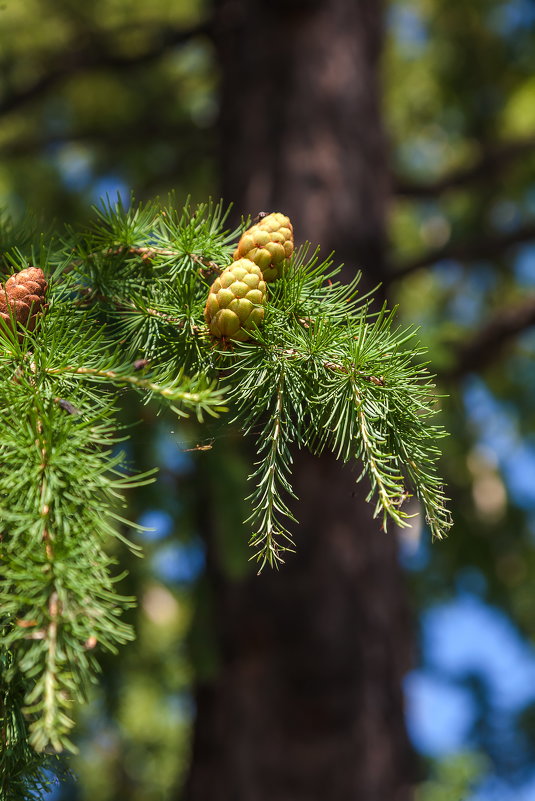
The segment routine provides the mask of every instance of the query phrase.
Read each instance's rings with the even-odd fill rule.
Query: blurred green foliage
[[[70,0],[25,0],[4,4],[0,12],[1,70],[3,97],[0,101],[1,131],[0,203],[17,211],[29,204],[59,221],[85,217],[88,202],[107,191],[114,195],[116,187],[134,187],[139,200],[175,188],[180,194],[205,199],[213,188],[213,126],[216,109],[213,51],[205,34],[181,40],[182,32],[198,29],[203,11],[195,0],[140,2],[94,2],[86,4]]]
[[[532,635],[534,621],[519,610],[527,605],[519,600],[529,586],[533,559],[531,521],[513,497],[485,435],[486,420],[477,421],[479,409],[469,408],[475,397],[467,389],[476,372],[512,426],[512,447],[534,432],[533,339],[528,330],[523,336],[497,339],[468,372],[453,377],[464,346],[489,324],[498,325],[505,312],[533,298],[534,273],[523,280],[519,270],[521,256],[533,260],[533,249],[518,250],[514,244],[514,232],[533,226],[535,218],[535,126],[531,122],[535,105],[535,21],[526,4],[489,0],[468,4],[454,0],[418,0],[394,3],[392,9],[410,17],[404,38],[402,24],[392,26],[385,71],[386,108],[393,151],[396,183],[407,190],[391,208],[392,263],[402,269],[423,257],[427,263],[391,285],[403,319],[419,324],[445,391],[451,396],[444,404],[451,436],[446,447],[445,462],[456,515],[455,535],[433,552],[433,570],[421,575],[425,600],[449,594],[458,568],[471,564],[485,576],[489,598],[505,605]],[[455,253],[458,243],[474,242],[473,257],[457,259]],[[480,163],[482,172],[450,186],[444,176],[467,176]],[[500,247],[498,239],[504,232],[511,235],[512,246]],[[440,192],[417,196],[418,190],[435,186]]]
[[[471,752],[464,752],[445,760],[438,766],[429,780],[421,783],[416,792],[415,801],[462,801],[468,797],[486,767],[485,760],[478,755]]]

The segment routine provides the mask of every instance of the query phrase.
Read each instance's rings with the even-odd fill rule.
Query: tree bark
[[[235,203],[240,213],[282,209],[296,222],[298,238],[320,243],[325,250],[336,249],[337,259],[348,263],[352,270],[364,266],[373,283],[383,279],[385,206],[388,194],[388,165],[380,116],[380,86],[379,65],[382,31],[381,0],[278,0],[218,0],[216,35],[222,72],[220,130],[220,158],[223,195]]]
[[[406,801],[411,797],[412,759],[404,724],[401,682],[409,663],[411,635],[403,579],[397,559],[395,535],[381,531],[365,500],[366,488],[355,484],[355,474],[328,457],[316,459],[299,452],[295,463],[296,514],[301,524],[296,531],[297,551],[278,572],[266,569],[262,575],[232,581],[224,575],[213,552],[209,551],[209,574],[215,599],[213,612],[222,667],[216,679],[198,686],[196,723],[190,772],[184,797],[190,801]],[[388,194],[388,167],[380,114],[379,66],[382,26],[380,3],[375,0],[219,0],[216,5],[216,37],[221,68],[221,155],[223,196],[244,214],[278,210],[291,215],[298,240],[308,239],[346,263],[348,273],[362,266],[366,288],[376,285],[383,277],[385,210]]]

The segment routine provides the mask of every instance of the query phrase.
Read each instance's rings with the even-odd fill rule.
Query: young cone
[[[11,276],[2,287],[0,283],[0,317],[11,329],[18,324],[25,326],[28,330],[33,331],[39,314],[46,310],[45,297],[48,285],[43,272],[40,268],[29,267]]]
[[[246,258],[251,260],[259,266],[266,282],[274,281],[281,276],[294,250],[293,227],[288,217],[281,213],[276,212],[264,216],[260,221],[243,233],[234,255],[234,259]]]
[[[247,341],[250,337],[250,332],[263,320],[266,295],[266,285],[259,267],[251,260],[243,258],[236,261],[224,270],[211,286],[205,308],[204,316],[212,336],[219,339],[228,338],[240,341]]]

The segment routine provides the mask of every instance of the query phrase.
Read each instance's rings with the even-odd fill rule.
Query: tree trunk
[[[356,474],[327,457],[319,459],[297,454],[294,484],[300,500],[295,509],[300,525],[296,532],[297,551],[282,568],[238,581],[226,578],[211,552],[209,573],[215,597],[214,616],[222,667],[216,679],[198,687],[196,724],[191,765],[185,796],[188,801],[405,801],[411,797],[412,760],[404,725],[401,683],[410,658],[410,623],[394,534],[382,532],[364,498],[367,488],[355,484]],[[223,194],[243,214],[277,210],[291,215],[298,242],[308,238],[351,268],[363,267],[366,289],[382,281],[385,207],[388,194],[387,161],[380,117],[379,64],[383,15],[378,0],[218,0],[216,9],[221,85],[221,155]]]

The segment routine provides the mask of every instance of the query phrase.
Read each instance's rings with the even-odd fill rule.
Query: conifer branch
[[[179,209],[175,200],[166,205],[108,205],[96,211],[94,222],[83,232],[69,231],[61,247],[34,247],[29,241],[5,250],[2,267],[17,271],[37,262],[46,273],[50,292],[34,332],[10,318],[0,328],[0,466],[0,602],[4,610],[0,657],[9,663],[8,678],[0,678],[2,694],[21,721],[14,740],[5,715],[0,721],[0,737],[17,743],[11,767],[28,760],[27,787],[36,786],[43,762],[28,759],[30,741],[36,751],[70,749],[71,707],[85,699],[89,685],[97,679],[99,647],[112,651],[133,636],[120,614],[133,602],[116,591],[117,577],[104,545],[111,536],[125,541],[124,493],[153,479],[152,474],[132,475],[116,445],[123,437],[114,414],[125,388],[136,392],[143,403],[154,401],[177,414],[218,415],[228,408],[246,435],[256,435],[257,459],[251,477],[251,543],[260,568],[280,565],[286,552],[292,550],[291,527],[295,522],[291,478],[292,446],[306,448],[317,454],[328,448],[341,460],[359,464],[368,483],[376,517],[408,525],[402,504],[412,491],[418,495],[433,535],[442,536],[451,525],[437,469],[439,427],[428,424],[436,405],[431,375],[413,358],[422,354],[411,330],[396,329],[393,312],[369,313],[369,299],[358,295],[358,277],[347,286],[338,281],[339,268],[306,247],[299,248],[267,289],[257,264],[248,276],[256,288],[243,284],[235,296],[224,285],[241,230],[227,231],[221,204]],[[238,308],[244,293],[251,291],[262,308],[243,341],[215,334],[207,313],[208,275],[219,274],[216,285]]]
[[[259,453],[265,455],[258,463],[258,468],[249,478],[257,478],[257,487],[250,497],[254,510],[248,521],[257,527],[256,532],[251,538],[250,543],[256,550],[252,557],[259,562],[259,573],[267,563],[271,567],[278,567],[283,561],[283,553],[294,549],[294,544],[287,528],[281,521],[280,516],[295,521],[295,518],[281,497],[281,490],[296,498],[287,479],[290,472],[292,459],[289,451],[291,424],[285,411],[285,371],[281,366],[274,394],[274,408],[262,432],[258,445]]]
[[[383,526],[385,530],[389,516],[400,527],[407,526],[406,516],[400,508],[402,504],[408,497],[404,486],[403,477],[399,471],[396,457],[381,449],[385,439],[384,434],[374,429],[371,423],[376,413],[373,409],[367,408],[367,399],[352,379],[351,384],[357,415],[361,444],[360,448],[362,459],[370,477],[371,489],[368,501],[377,493],[377,499],[374,516],[382,514]]]
[[[46,369],[46,373],[51,376],[69,374],[75,376],[83,376],[90,379],[108,381],[116,385],[127,384],[138,390],[147,391],[153,395],[159,396],[167,402],[173,401],[172,409],[181,417],[186,417],[188,413],[173,404],[178,403],[196,412],[198,418],[201,422],[203,411],[215,416],[227,409],[222,403],[222,390],[216,388],[214,383],[208,384],[201,378],[188,379],[181,375],[169,382],[155,382],[150,379],[114,370],[79,366],[67,365],[60,367]]]
[[[53,778],[53,771],[58,773],[60,765],[54,756],[35,751],[29,744],[28,722],[21,711],[27,688],[20,673],[14,670],[13,655],[1,645],[0,650],[0,801],[20,801],[27,798],[42,800],[48,793]]]

